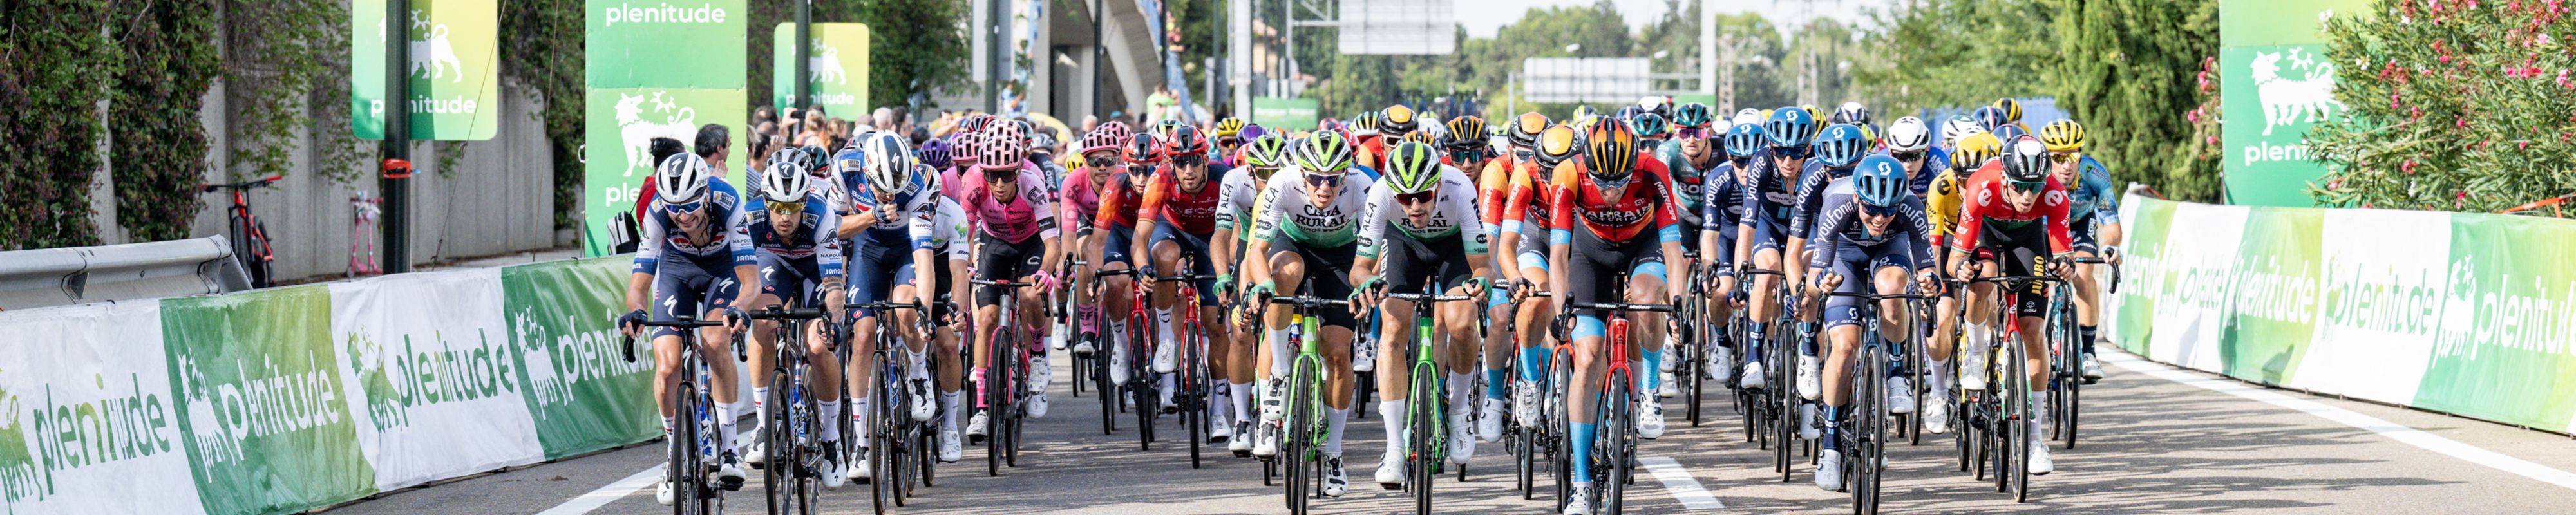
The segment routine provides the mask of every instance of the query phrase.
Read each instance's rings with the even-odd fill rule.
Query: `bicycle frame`
[[[675,415],[686,416],[691,423],[675,426],[671,438],[688,442],[685,447],[676,442],[670,445],[672,455],[666,472],[675,492],[674,514],[714,514],[722,511],[721,488],[709,484],[708,476],[713,470],[701,460],[714,459],[725,445],[716,438],[718,421],[714,413],[711,391],[699,387],[712,383],[709,370],[698,350],[696,333],[699,328],[724,326],[723,322],[709,322],[681,316],[669,321],[646,321],[641,324],[645,328],[664,327],[676,329],[680,340],[680,360],[674,366],[687,372],[667,394],[674,396]],[[626,362],[634,361],[634,340],[629,338],[622,347]],[[743,359],[742,337],[732,338],[737,361]]]
[[[2026,359],[2021,355],[2027,350],[2021,341],[2019,316],[2016,309],[2021,294],[2027,294],[2012,286],[2021,283],[2037,283],[2061,292],[2066,283],[2063,279],[2048,275],[2026,276],[2005,276],[1973,279],[1971,283],[1997,283],[1997,311],[2004,327],[2003,336],[2010,344],[1996,344],[1990,351],[1996,353],[1988,362],[1995,379],[1990,382],[1990,390],[2005,385],[2014,385],[2009,395],[1998,392],[1990,392],[2002,401],[2003,416],[1998,419],[2005,427],[1988,429],[2000,434],[2013,435],[1995,449],[1998,492],[2010,490],[2019,502],[2027,502],[2029,477],[2027,444],[2036,437],[2025,422],[2032,418],[2034,389],[2040,386],[2029,382]],[[2043,342],[2043,352],[2053,347]]]
[[[1911,294],[1883,294],[1856,292],[1828,292],[1825,296],[1861,299],[1858,315],[1860,330],[1857,356],[1846,357],[1844,380],[1852,383],[1845,390],[1852,400],[1845,405],[1844,420],[1829,421],[1840,426],[1838,433],[1845,456],[1841,463],[1845,486],[1850,487],[1856,510],[1861,513],[1876,513],[1880,505],[1880,487],[1884,471],[1880,463],[1886,453],[1886,427],[1888,416],[1887,382],[1890,354],[1896,347],[1887,344],[1882,337],[1880,302],[1887,300],[1901,300],[1916,304],[1926,301],[1928,296]]]
[[[1322,344],[1321,318],[1313,315],[1314,310],[1334,306],[1348,307],[1347,301],[1306,296],[1272,297],[1268,303],[1286,305],[1291,307],[1290,337],[1299,341],[1299,350],[1294,362],[1283,405],[1288,409],[1283,425],[1281,456],[1290,456],[1286,466],[1290,477],[1285,481],[1286,501],[1292,514],[1303,515],[1307,510],[1306,504],[1310,496],[1309,488],[1319,486],[1321,481],[1322,450],[1327,442],[1328,432],[1321,412],[1327,408],[1324,397],[1327,384],[1323,376],[1325,361],[1320,349]]]
[[[1598,311],[1606,313],[1605,356],[1608,360],[1594,404],[1597,424],[1608,429],[1597,434],[1592,463],[1576,465],[1594,467],[1597,488],[1602,513],[1619,513],[1624,503],[1624,488],[1633,478],[1636,441],[1632,411],[1641,396],[1652,396],[1651,392],[1637,392],[1641,384],[1628,362],[1633,356],[1630,314],[1636,312],[1657,312],[1671,314],[1676,310],[1672,304],[1649,304],[1618,302],[1577,302],[1567,298],[1560,316],[1571,322],[1579,311]],[[1627,276],[1622,274],[1611,290],[1624,299],[1627,294]],[[1610,444],[1605,454],[1602,443]]]
[[[770,399],[757,399],[771,404],[770,416],[760,421],[767,455],[764,478],[769,485],[765,497],[772,512],[786,512],[792,507],[781,504],[782,499],[809,513],[813,510],[817,472],[811,461],[821,455],[815,438],[813,397],[804,338],[805,323],[823,318],[826,314],[819,308],[787,309],[778,304],[746,313],[748,319],[779,321],[774,339],[776,359],[771,370],[773,387]],[[784,479],[793,485],[783,493],[777,486]]]
[[[1407,400],[1407,415],[1412,434],[1409,456],[1411,460],[1409,488],[1414,489],[1418,513],[1429,513],[1431,509],[1429,492],[1432,478],[1441,473],[1448,457],[1448,430],[1446,413],[1459,407],[1447,405],[1444,385],[1445,371],[1441,366],[1435,349],[1438,333],[1435,314],[1437,303],[1476,300],[1475,295],[1449,295],[1438,293],[1446,290],[1436,281],[1431,281],[1424,293],[1389,293],[1387,299],[1414,302],[1413,340],[1408,348],[1413,356],[1410,364],[1411,386]],[[1482,327],[1486,310],[1476,309]]]
[[[1179,418],[1188,433],[1192,469],[1201,467],[1201,448],[1209,432],[1206,405],[1212,392],[1208,382],[1211,370],[1207,365],[1207,328],[1201,318],[1200,294],[1197,290],[1197,281],[1217,279],[1213,274],[1204,275],[1185,273],[1153,276],[1157,282],[1177,282],[1172,308],[1180,312],[1182,327],[1175,343],[1181,345],[1176,382],[1175,402],[1179,407]],[[1175,261],[1186,271],[1195,260],[1195,253],[1182,246]],[[1140,296],[1147,293],[1140,285],[1138,289]],[[1144,304],[1140,302],[1137,306],[1141,310]]]
[[[1025,331],[1017,321],[1020,308],[1018,289],[1034,285],[1010,280],[991,280],[971,279],[970,284],[980,287],[1001,289],[1003,302],[997,306],[997,323],[992,327],[978,329],[992,332],[988,346],[978,351],[990,353],[978,399],[979,409],[987,410],[988,476],[997,476],[1005,461],[1015,468],[1019,428],[1025,409],[1024,399],[1029,396],[1026,378],[1031,353],[1026,348],[1027,342],[1018,341]]]

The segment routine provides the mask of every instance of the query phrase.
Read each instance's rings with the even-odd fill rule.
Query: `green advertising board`
[[[1254,97],[1252,122],[1268,128],[1294,130],[1311,130],[1316,126],[1318,119],[1319,103],[1316,99],[1265,97]]]
[[[500,113],[497,56],[498,0],[412,0],[408,30],[410,78],[410,137],[417,140],[487,140],[496,135]],[[384,102],[386,94],[386,59],[387,0],[357,0],[351,4],[351,129],[357,138],[373,140],[384,138]]]
[[[812,23],[810,29],[812,53],[808,58],[812,103],[822,105],[828,113],[859,113],[868,110],[870,33],[867,25],[858,23]],[[777,25],[774,32],[773,107],[786,107],[794,93],[792,75],[795,69],[794,22],[785,22]],[[844,118],[856,119],[857,114],[844,114]]]
[[[711,123],[728,126],[731,137],[730,154],[719,164],[726,178],[739,188],[747,152],[747,11],[744,0],[706,0],[691,2],[636,0],[587,0],[585,143],[582,152],[584,166],[583,239],[587,256],[612,253],[610,222],[618,212],[633,212],[645,178],[651,176],[650,139],[667,136],[693,147],[698,128]]]
[[[2327,171],[2309,152],[2304,136],[2312,125],[2345,114],[2346,107],[2334,98],[2334,65],[2324,57],[2322,22],[2334,16],[2363,15],[2367,9],[2365,0],[2222,0],[2220,9],[2222,47],[2220,57],[2223,104],[2226,192],[2230,204],[2303,207],[2315,204],[2305,191],[2306,185]]]
[[[331,290],[319,284],[226,295],[161,299],[162,323],[173,396],[179,403],[171,409],[182,429],[205,513],[288,513],[353,499],[375,491],[375,470],[360,449],[356,423],[345,401],[350,395],[331,336]]]

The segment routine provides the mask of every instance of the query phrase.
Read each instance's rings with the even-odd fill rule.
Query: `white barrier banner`
[[[0,313],[0,378],[0,514],[62,514],[115,513],[181,514],[203,513],[171,388],[158,301],[146,301],[64,307]]]
[[[510,349],[503,319],[501,269],[491,268],[405,275],[331,284],[331,333],[342,362],[343,381],[352,386],[346,402],[357,423],[359,446],[375,469],[376,487],[385,490],[545,459],[525,400],[526,376],[519,359]]]

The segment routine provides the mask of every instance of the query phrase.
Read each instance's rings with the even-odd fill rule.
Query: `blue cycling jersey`
[[[2079,221],[2099,213],[2098,223],[2118,223],[2118,193],[2114,191],[2111,177],[2106,167],[2089,155],[2083,155],[2079,159],[2077,179],[2068,191],[2071,201],[2069,219]]]
[[[1815,262],[1820,266],[1823,261],[1832,259],[1843,246],[1907,251],[1917,270],[1931,266],[1932,262],[1927,238],[1932,232],[1921,198],[1906,197],[1902,203],[1890,207],[1895,217],[1883,230],[1872,232],[1861,216],[1862,205],[1852,191],[1850,178],[1835,180],[1822,204],[1824,208],[1818,219]],[[1891,243],[1903,247],[1891,249],[1883,247]]]
[[[774,229],[764,199],[753,198],[744,211],[749,213],[746,226],[749,238],[756,252],[792,260],[815,259],[824,279],[840,278],[843,274],[844,253],[841,239],[834,237],[838,226],[838,215],[828,205],[819,191],[807,195],[798,227],[791,233],[780,233]]]
[[[746,214],[741,203],[741,198],[730,184],[721,178],[713,178],[701,198],[704,224],[711,224],[702,231],[694,231],[681,227],[666,207],[665,199],[656,198],[640,230],[641,240],[631,270],[637,273],[653,273],[661,260],[667,258],[692,263],[708,258],[730,255],[733,266],[755,265],[755,255],[746,227]],[[710,274],[730,275],[730,271],[708,270]],[[692,232],[703,232],[704,238],[696,237]]]

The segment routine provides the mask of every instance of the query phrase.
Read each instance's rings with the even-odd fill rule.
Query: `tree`
[[[1880,53],[1881,60],[1855,69],[1855,78],[1879,103],[1873,105],[1885,112],[1910,112],[1923,109],[1986,105],[1997,98],[2049,94],[2054,87],[2054,67],[2047,64],[2057,57],[2055,28],[2052,22],[2058,11],[2055,0],[1920,0],[1898,8],[1872,11],[1873,25],[1879,28],[1864,38],[1864,45]]]
[[[869,106],[903,106],[918,95],[927,106],[931,91],[966,87],[972,60],[968,37],[962,29],[967,11],[963,0],[816,0],[811,10],[813,22],[854,22],[867,24],[870,35]],[[752,2],[747,63],[748,105],[757,107],[773,105],[774,30],[780,22],[794,22],[793,5],[776,2]],[[832,113],[839,118],[855,118],[855,113]]]
[[[2053,19],[2061,56],[2053,72],[2059,87],[2053,92],[2059,106],[2087,129],[2087,151],[2113,170],[2116,180],[2149,183],[2171,198],[2203,202],[2219,201],[2223,190],[2214,159],[2197,158],[2198,150],[2190,146],[2197,116],[2184,113],[2199,102],[2194,74],[2200,71],[2205,58],[2218,52],[2216,0],[2094,0],[2064,2],[2064,9]]]
[[[2367,207],[2494,212],[2576,190],[2576,93],[2569,42],[2576,39],[2567,11],[2555,2],[2496,2],[2468,3],[2377,0],[2367,12],[2388,14],[2370,17],[2340,16],[2328,22],[2327,62],[2339,65],[2335,70],[2336,96],[2349,111],[2310,129],[2310,150],[2333,169],[2311,191],[2321,204]]]

